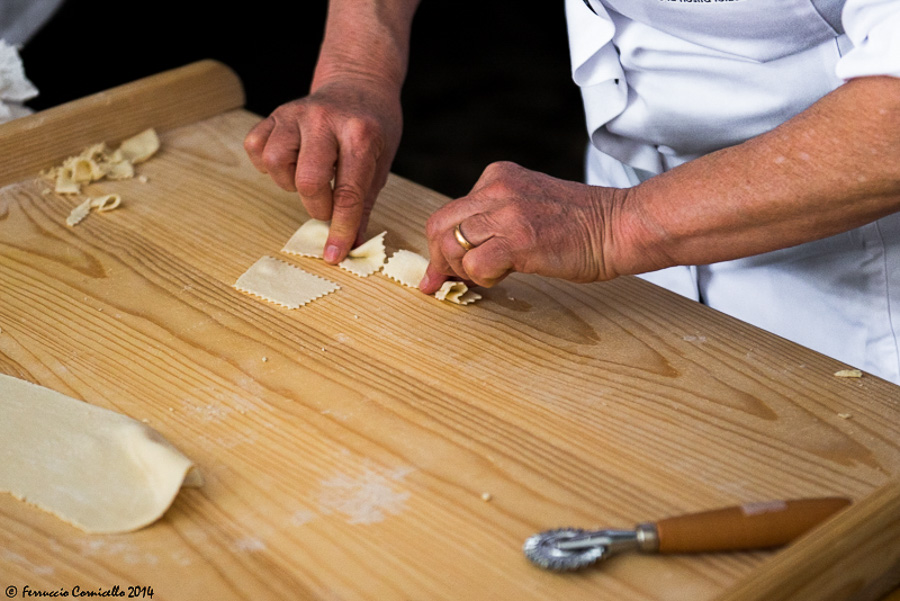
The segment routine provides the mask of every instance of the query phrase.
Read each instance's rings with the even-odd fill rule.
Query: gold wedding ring
[[[461,231],[461,224],[457,224],[454,228],[454,235],[458,243],[467,251],[471,250],[475,247],[472,243],[468,241]]]

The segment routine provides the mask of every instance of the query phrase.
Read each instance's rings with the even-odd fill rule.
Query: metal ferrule
[[[635,529],[635,533],[639,551],[650,553],[657,552],[659,548],[659,540],[657,528],[654,523],[646,523],[638,524]]]
[[[659,545],[658,535],[656,527],[653,523],[643,523],[637,525],[635,530],[614,530],[588,531],[581,535],[566,539],[556,541],[555,545],[559,550],[574,551],[581,550],[593,547],[605,547],[605,554],[611,555],[626,551],[638,551],[650,553],[658,551]]]
[[[613,554],[625,551],[631,551],[639,548],[639,542],[635,531],[625,530],[601,530],[603,531],[586,532],[582,535],[557,541],[555,545],[559,550],[574,551],[597,547],[603,547],[608,554]]]

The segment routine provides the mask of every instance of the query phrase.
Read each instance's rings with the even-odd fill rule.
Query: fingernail
[[[429,274],[427,272],[423,277],[418,287],[420,290],[425,289],[429,286],[431,282],[431,278]]]
[[[340,254],[340,250],[338,246],[334,245],[328,245],[324,252],[324,259],[326,262],[333,263],[337,261]]]

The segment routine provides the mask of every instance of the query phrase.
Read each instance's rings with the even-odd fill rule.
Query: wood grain
[[[199,464],[206,486],[182,492],[162,521],[135,534],[90,536],[5,495],[0,495],[0,583],[46,589],[151,585],[158,599],[608,599],[641,601],[713,599],[779,555],[764,552],[671,557],[621,556],[586,572],[562,575],[544,572],[526,562],[520,546],[534,531],[563,526],[624,527],[677,514],[770,499],[844,495],[860,501],[900,473],[900,397],[896,386],[871,376],[852,381],[831,375],[844,365],[630,277],[603,284],[577,285],[514,275],[468,308],[440,302],[378,275],[363,279],[314,259],[293,258],[278,251],[307,216],[296,196],[279,190],[248,163],[240,142],[258,116],[236,109],[162,132],[162,151],[138,169],[149,181],[98,182],[89,192],[122,194],[123,207],[67,228],[65,218],[78,199],[42,194],[44,183],[28,178],[0,190],[0,371],[50,387],[82,400],[144,420]],[[342,289],[295,311],[285,310],[237,291],[231,285],[256,259],[268,253],[338,283]],[[373,212],[370,234],[386,230],[389,252],[401,248],[424,252],[423,223],[446,198],[393,175]]]

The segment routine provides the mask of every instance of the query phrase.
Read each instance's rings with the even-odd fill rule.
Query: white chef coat
[[[0,38],[13,46],[21,46],[28,42],[33,35],[54,15],[64,0],[0,0]]]
[[[685,162],[768,131],[803,110],[851,77],[871,75],[900,76],[900,0],[566,0],[573,79],[581,87],[590,142],[586,162],[587,183],[626,188]],[[651,281],[803,345],[900,384],[900,217],[899,213],[837,236],[748,258],[709,265],[674,267],[642,276]]]

